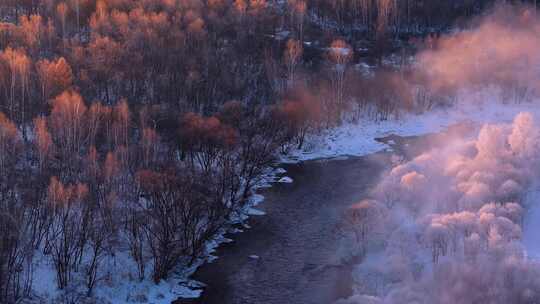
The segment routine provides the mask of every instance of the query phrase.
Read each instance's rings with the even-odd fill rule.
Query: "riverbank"
[[[449,136],[466,133],[471,126],[461,124],[451,127],[448,131],[438,134],[410,137],[391,136],[379,139],[382,143],[390,145],[392,151],[384,151],[360,157],[315,160],[296,164],[285,165],[286,173],[296,182],[292,184],[276,184],[271,188],[263,189],[259,193],[265,196],[265,202],[258,207],[267,215],[248,219],[248,225],[252,228],[231,237],[235,241],[222,245],[215,253],[220,257],[212,263],[204,265],[194,274],[193,279],[204,282],[207,286],[200,299],[193,302],[200,304],[248,304],[256,303],[327,304],[352,295],[351,261],[347,259],[347,253],[342,251],[343,245],[337,229],[344,211],[351,205],[367,197],[371,189],[379,180],[379,176],[399,158],[412,158],[433,146],[440,144]]]
[[[376,182],[390,156],[387,152],[344,160],[320,160],[285,166],[287,173],[296,183],[290,184],[276,184],[271,188],[265,189],[260,193],[265,196],[265,202],[258,207],[265,212],[265,216],[249,218],[248,223],[252,228],[232,237],[234,242],[222,245],[216,253],[220,258],[212,263],[202,266],[195,274],[193,278],[204,283],[208,286],[197,303],[266,303],[330,303],[335,300],[352,294],[350,268],[342,266],[336,249],[339,245],[339,238],[335,229],[342,213],[346,208],[366,195],[366,191]]]
[[[530,109],[531,104],[493,105],[493,100],[478,92],[479,96],[466,98],[461,108],[442,109],[422,115],[410,115],[399,120],[374,123],[368,128],[360,124],[341,127],[332,131],[332,135],[324,135],[324,141],[303,151],[294,151],[291,157],[283,160],[286,164],[282,165],[295,183],[276,183],[270,188],[261,189],[257,192],[265,197],[264,202],[258,206],[266,215],[251,217],[246,223],[250,229],[241,228],[244,233],[224,236],[234,241],[220,245],[214,254],[218,259],[199,268],[192,278],[205,283],[207,287],[199,299],[194,299],[189,303],[327,303],[351,293],[350,272],[339,260],[337,249],[340,245],[335,234],[335,228],[344,209],[366,196],[371,188],[378,180],[378,176],[395,161],[416,156],[432,146],[444,144],[446,137],[461,134],[486,122],[501,121],[510,121],[516,113]],[[485,103],[473,103],[483,99]],[[437,133],[425,135],[432,130]]]

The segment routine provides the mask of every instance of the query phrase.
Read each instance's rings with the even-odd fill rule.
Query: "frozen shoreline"
[[[321,159],[340,159],[351,156],[363,156],[391,148],[388,144],[375,140],[389,135],[408,136],[418,136],[441,132],[453,125],[464,122],[480,125],[485,123],[506,122],[511,122],[516,115],[523,111],[531,112],[540,121],[540,110],[534,109],[535,102],[530,102],[515,104],[503,104],[497,92],[487,90],[472,94],[465,92],[458,98],[460,102],[452,107],[434,110],[430,112],[421,114],[402,114],[400,118],[377,122],[362,119],[359,123],[348,123],[333,129],[327,130],[319,134],[310,136],[307,140],[310,144],[307,149],[289,151],[288,155],[280,158],[279,163],[299,163],[305,161]],[[265,187],[271,187],[271,183],[278,182],[292,182],[281,168],[277,168],[268,176],[258,188]],[[264,196],[257,194],[253,194],[256,201],[253,207],[264,201]],[[248,212],[247,215],[264,215],[254,208],[254,212]],[[217,242],[212,248],[212,253],[222,242]],[[212,260],[218,258],[213,256]]]
[[[507,123],[511,122],[514,117],[521,112],[531,112],[535,117],[540,118],[540,109],[533,108],[538,102],[527,102],[516,104],[503,104],[499,91],[486,89],[475,93],[463,92],[457,97],[458,103],[450,107],[442,109],[437,109],[421,114],[402,113],[399,118],[383,121],[361,120],[357,123],[348,123],[333,129],[323,131],[321,134],[311,135],[307,140],[310,144],[307,148],[291,151],[289,155],[282,157],[281,161],[285,163],[292,163],[323,158],[333,158],[347,156],[361,156],[373,153],[389,148],[389,146],[375,139],[393,134],[400,136],[416,136],[443,131],[452,125],[464,122],[479,124],[500,122]]]
[[[458,99],[459,103],[449,108],[436,110],[421,114],[403,114],[398,119],[376,122],[368,120],[361,120],[356,124],[349,123],[307,138],[309,149],[291,151],[289,155],[280,159],[280,163],[292,163],[325,158],[341,158],[349,156],[361,156],[371,154],[390,148],[390,146],[375,139],[393,134],[400,136],[416,136],[440,132],[457,123],[468,122],[475,124],[498,122],[511,122],[515,115],[524,111],[530,112],[539,120],[540,111],[534,108],[535,103],[503,104],[497,94],[486,90],[474,94],[464,93]],[[174,274],[171,279],[156,285],[149,281],[138,282],[119,275],[120,284],[113,282],[111,286],[100,284],[95,289],[95,299],[113,304],[130,303],[142,297],[149,303],[169,303],[179,298],[199,298],[205,285],[190,278],[199,266],[219,258],[213,254],[222,243],[233,241],[224,237],[224,234],[242,232],[242,229],[232,228],[236,224],[240,224],[250,216],[265,214],[254,208],[265,199],[262,195],[253,194],[248,205],[230,227],[220,232],[206,247],[206,255],[197,261],[193,266]],[[53,284],[54,272],[49,273],[47,265],[41,265],[40,274],[36,278],[52,278],[46,282],[35,282],[37,294],[45,298],[53,299],[57,292],[51,290]],[[267,173],[256,188],[269,187],[275,182],[289,183],[293,182],[281,168],[270,168]],[[129,260],[118,257],[120,267],[129,267],[121,260]],[[525,232],[525,241],[530,238]]]

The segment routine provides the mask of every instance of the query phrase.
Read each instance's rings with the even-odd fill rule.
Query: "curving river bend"
[[[249,224],[252,228],[231,236],[234,242],[221,245],[216,254],[219,259],[200,268],[193,277],[208,285],[201,298],[192,303],[218,304],[328,304],[352,294],[351,262],[339,262],[338,253],[340,238],[335,228],[339,223],[342,214],[347,207],[365,198],[384,170],[390,168],[392,156],[398,155],[407,158],[415,156],[435,145],[444,143],[445,137],[456,132],[463,132],[462,127],[458,126],[444,133],[419,137],[407,137],[389,136],[382,141],[391,141],[394,152],[383,152],[361,157],[353,157],[343,160],[316,160],[293,165],[284,165],[288,175],[294,179],[293,184],[276,184],[271,188],[260,191],[267,199],[257,207],[266,212],[266,216],[256,216],[249,219]]]

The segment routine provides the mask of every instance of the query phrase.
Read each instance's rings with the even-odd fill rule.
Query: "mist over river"
[[[327,304],[352,295],[353,282],[351,273],[353,266],[362,261],[353,257],[345,258],[340,249],[343,244],[337,228],[345,210],[353,204],[365,199],[369,192],[379,181],[381,174],[400,158],[410,159],[435,145],[440,145],[448,134],[463,133],[470,129],[464,126],[455,126],[445,133],[415,137],[390,136],[380,140],[391,144],[392,149],[361,157],[351,157],[344,159],[324,159],[283,166],[295,183],[289,184],[278,183],[259,192],[267,199],[257,207],[267,213],[263,216],[256,216],[249,219],[250,228],[239,234],[228,236],[235,241],[221,246],[216,253],[219,259],[200,268],[193,278],[208,285],[201,298],[195,303],[216,304],[243,304],[254,303],[277,304]]]

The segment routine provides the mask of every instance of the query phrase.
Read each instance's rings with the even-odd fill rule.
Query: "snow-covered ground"
[[[179,298],[198,298],[205,284],[188,279],[199,266],[216,258],[212,254],[221,243],[233,241],[224,237],[226,230],[222,232],[206,245],[206,257],[197,261],[190,267],[178,267],[177,271],[171,275],[169,279],[156,284],[147,277],[142,282],[137,279],[137,267],[126,251],[117,252],[114,257],[107,257],[103,262],[97,283],[91,299],[85,297],[85,283],[78,273],[74,279],[77,283],[72,285],[78,289],[69,289],[64,292],[57,290],[55,269],[48,258],[37,259],[34,266],[35,272],[33,278],[33,301],[29,303],[44,303],[48,304],[63,303],[87,303],[114,304],[140,303],[169,304]]]
[[[362,120],[357,123],[351,123],[311,136],[308,140],[309,144],[304,150],[294,150],[288,155],[282,158],[282,162],[289,163],[324,158],[333,158],[345,156],[360,156],[374,153],[390,147],[376,139],[392,134],[403,136],[412,136],[440,132],[454,124],[462,122],[472,122],[477,124],[499,122],[511,122],[515,115],[524,111],[531,112],[540,117],[539,102],[527,102],[516,104],[503,104],[498,90],[492,89],[487,89],[473,93],[463,91],[457,99],[459,103],[449,108],[437,109],[421,114],[402,113],[399,118],[384,121]]]
[[[138,281],[137,267],[127,250],[116,252],[114,257],[108,257],[103,260],[98,280],[91,299],[85,296],[85,283],[82,276],[74,278],[77,284],[73,284],[78,290],[69,290],[62,292],[57,289],[55,268],[46,257],[37,258],[33,266],[35,273],[33,277],[33,296],[29,303],[51,304],[62,303],[86,303],[113,304],[143,303],[162,304],[169,304],[180,298],[198,298],[203,290],[205,284],[191,279],[192,274],[202,265],[206,263],[211,263],[218,258],[214,253],[221,244],[234,241],[225,237],[226,234],[243,232],[243,230],[235,227],[251,228],[244,222],[248,217],[264,215],[263,211],[256,209],[256,206],[264,200],[264,196],[253,193],[245,207],[237,212],[234,216],[230,226],[223,229],[210,241],[206,245],[204,255],[188,267],[179,264],[177,270],[170,275],[169,279],[156,284],[148,276],[142,281]],[[287,171],[282,168],[268,168],[253,190],[269,187],[276,182],[292,182],[291,178],[283,176]],[[148,266],[147,271],[152,267]],[[251,258],[255,259],[254,254]]]

